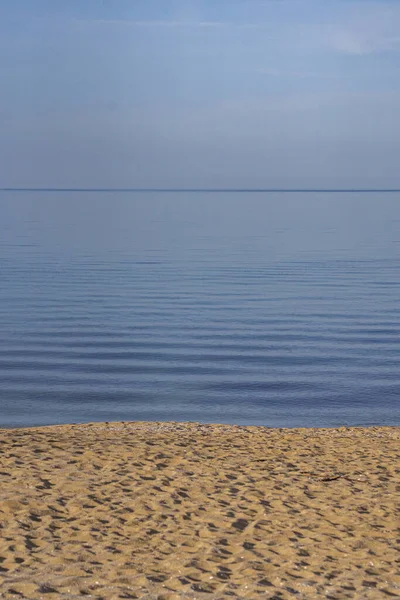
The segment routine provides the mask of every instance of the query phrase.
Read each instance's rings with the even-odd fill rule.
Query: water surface
[[[4,192],[0,194],[0,426],[112,420],[188,420],[281,426],[316,426],[400,424],[400,193],[307,194],[113,193]]]

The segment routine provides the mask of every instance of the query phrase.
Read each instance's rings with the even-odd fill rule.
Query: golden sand
[[[51,600],[61,598],[129,599],[260,598],[331,598],[400,598],[400,428],[278,429],[187,423],[99,423],[0,431],[0,598],[26,598]]]

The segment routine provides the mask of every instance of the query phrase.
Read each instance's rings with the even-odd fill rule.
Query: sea
[[[192,421],[278,427],[316,427],[400,425],[400,192],[375,191],[121,190],[1,190],[0,195],[0,428],[100,421]]]

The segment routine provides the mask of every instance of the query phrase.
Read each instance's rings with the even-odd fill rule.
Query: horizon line
[[[84,188],[32,187],[2,187],[0,192],[73,192],[96,193],[116,192],[123,193],[147,193],[151,192],[156,193],[207,193],[211,192],[216,193],[309,193],[387,193],[400,192],[400,188],[147,188]]]

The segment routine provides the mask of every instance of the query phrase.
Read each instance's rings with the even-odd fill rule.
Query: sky
[[[80,0],[0,0],[0,187],[196,187],[373,188],[400,187],[400,2],[396,0]]]

